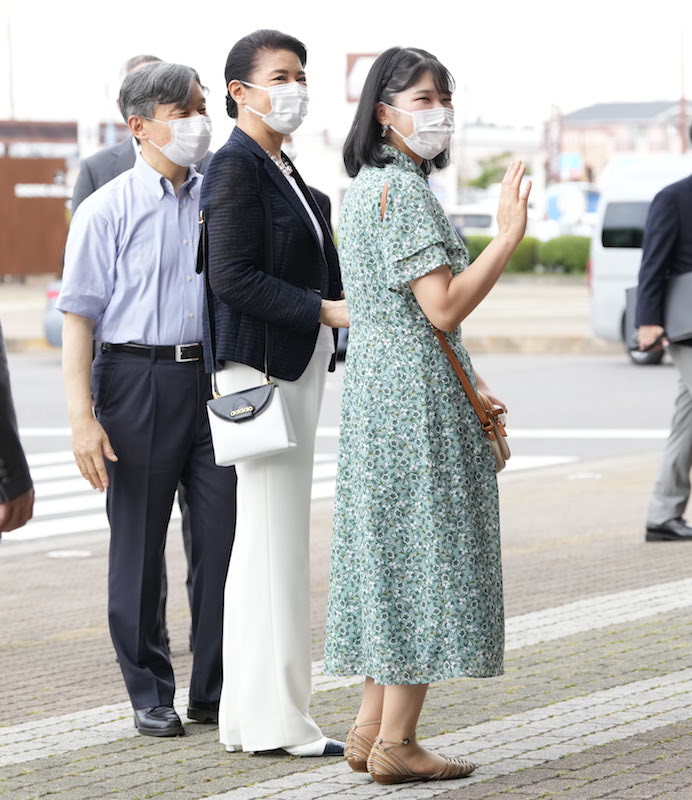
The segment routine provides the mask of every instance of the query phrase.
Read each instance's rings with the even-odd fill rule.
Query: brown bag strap
[[[431,327],[468,397],[484,431],[492,439],[496,439],[488,412],[481,401],[443,333],[431,323]],[[389,180],[383,185],[380,201],[380,214],[382,221],[385,215],[389,185]]]
[[[488,412],[476,392],[443,333],[431,324],[433,331],[467,395],[484,431],[491,439],[495,438],[492,424],[489,418]]]

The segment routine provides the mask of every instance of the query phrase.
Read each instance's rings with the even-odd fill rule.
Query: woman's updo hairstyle
[[[346,171],[350,177],[354,177],[363,165],[381,167],[392,161],[391,157],[383,154],[381,150],[383,140],[380,134],[381,128],[375,116],[375,105],[381,101],[393,105],[393,96],[413,86],[425,72],[430,71],[439,94],[453,94],[454,80],[449,72],[434,55],[422,49],[395,47],[384,51],[374,62],[366,78],[351,128],[344,145],[343,154]],[[431,160],[424,160],[420,168],[428,175],[434,165],[439,170],[449,164],[449,153],[447,149]]]
[[[294,37],[276,30],[262,29],[254,32],[237,41],[231,49],[228,55],[225,68],[225,77],[226,87],[232,80],[248,81],[257,65],[258,55],[261,50],[287,50],[296,54],[304,68],[307,60],[307,52],[304,44]],[[237,104],[227,91],[226,100],[227,114],[232,118],[238,118],[238,108]]]

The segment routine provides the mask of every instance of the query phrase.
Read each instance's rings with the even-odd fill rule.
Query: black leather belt
[[[120,352],[148,358],[153,358],[157,360],[170,360],[180,363],[201,361],[203,355],[203,349],[200,343],[164,346],[154,346],[131,343],[118,344],[102,342],[100,346],[102,352]]]

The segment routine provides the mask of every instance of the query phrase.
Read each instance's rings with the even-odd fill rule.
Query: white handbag
[[[270,456],[287,450],[296,445],[295,435],[279,385],[269,381],[265,384],[219,397],[214,374],[215,397],[206,402],[216,465],[228,466],[247,460]]]
[[[268,369],[268,350],[269,328],[265,324],[264,363],[265,383],[223,396],[219,392],[215,371],[212,376],[213,398],[207,401],[207,409],[215,460],[218,466],[229,466],[248,460],[271,456],[288,450],[296,445],[295,433],[279,386],[270,380]],[[207,313],[210,332],[212,365],[217,366],[215,341],[216,335],[214,309],[208,271],[208,235],[205,211],[200,210],[200,235],[197,270],[204,272]],[[268,196],[263,190],[262,199],[265,210],[264,226],[266,270],[271,275],[272,252],[271,209]]]

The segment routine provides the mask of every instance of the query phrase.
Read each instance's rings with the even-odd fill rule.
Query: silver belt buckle
[[[200,357],[199,356],[185,357],[183,355],[183,349],[196,346],[195,344],[190,344],[186,345],[175,345],[175,361],[178,363],[183,363],[187,362],[198,361]]]

